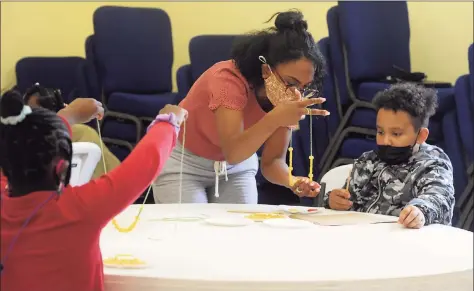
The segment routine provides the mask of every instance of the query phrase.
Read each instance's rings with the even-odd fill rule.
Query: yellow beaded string
[[[292,173],[293,169],[293,148],[292,144],[293,134],[293,129],[290,129],[290,142],[288,150],[289,152],[289,184],[291,188],[294,184],[294,181]]]
[[[313,181],[314,174],[313,173],[314,158],[313,153],[313,137],[312,118],[311,109],[307,108],[308,113],[310,121],[310,146],[309,167],[309,172],[308,177],[310,181]],[[294,168],[293,167],[293,155],[294,149],[292,145],[293,133],[293,129],[290,129],[290,143],[288,148],[289,156],[289,163],[288,167],[289,173],[289,184],[291,188],[295,183],[294,178],[292,174]]]

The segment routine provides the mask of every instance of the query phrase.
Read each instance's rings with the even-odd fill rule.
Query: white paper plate
[[[321,209],[320,209],[313,207],[292,206],[283,205],[279,205],[278,208],[279,210],[289,214],[307,214],[309,215],[314,214],[321,213]]]
[[[298,229],[311,227],[315,226],[313,224],[307,221],[300,220],[287,218],[282,218],[284,219],[272,219],[263,221],[263,224],[267,225],[271,227],[284,228]]]
[[[220,226],[234,227],[241,226],[246,226],[251,224],[255,222],[251,220],[246,218],[240,217],[223,217],[221,218],[210,218],[205,220],[206,223],[211,225]]]

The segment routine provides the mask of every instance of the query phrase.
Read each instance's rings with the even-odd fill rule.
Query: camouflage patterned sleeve
[[[416,193],[416,197],[407,204],[418,207],[424,215],[426,220],[425,225],[434,224],[440,224],[451,225],[455,200],[454,196],[453,175],[452,165],[449,160],[430,160],[424,168],[423,174],[418,178],[415,184]]]
[[[373,156],[372,152],[367,152],[362,154],[360,158],[356,159],[353,165],[352,172],[350,173],[349,190],[351,194],[351,201],[354,203],[350,210],[356,210],[359,204],[357,203],[360,191],[367,182],[371,175],[368,171],[373,170],[372,156]],[[325,193],[324,200],[324,207],[329,209],[329,197],[330,191]],[[343,185],[342,184],[340,189],[345,189],[347,186],[347,176]]]

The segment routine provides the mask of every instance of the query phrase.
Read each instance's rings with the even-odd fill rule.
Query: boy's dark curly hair
[[[427,127],[429,123],[429,118],[435,114],[438,105],[437,102],[437,95],[436,91],[416,84],[406,82],[408,83],[401,83],[393,85],[389,88],[377,94],[373,100],[373,103],[377,111],[381,109],[392,110],[396,112],[401,111],[408,113],[412,117],[414,129],[418,130],[422,127]]]
[[[231,55],[236,65],[242,74],[254,88],[260,88],[264,83],[262,76],[262,64],[259,60],[258,56],[264,56],[268,64],[273,67],[279,64],[300,59],[304,57],[312,61],[315,68],[314,80],[310,87],[320,92],[322,91],[322,82],[324,74],[325,60],[311,34],[307,30],[308,26],[301,12],[297,10],[289,10],[291,11],[277,13],[270,18],[267,22],[272,20],[276,16],[274,27],[246,35],[237,39],[233,46]]]

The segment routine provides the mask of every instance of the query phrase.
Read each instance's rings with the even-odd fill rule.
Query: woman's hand
[[[293,178],[297,181],[291,186],[291,189],[297,196],[302,197],[309,197],[313,198],[317,196],[319,194],[321,186],[317,183],[313,181],[310,181],[308,178],[304,177],[295,177]]]
[[[309,106],[324,103],[326,99],[324,98],[310,98],[297,101],[292,101],[280,104],[273,109],[269,114],[274,116],[274,120],[282,127],[295,126],[302,119],[307,115],[315,115],[326,116],[330,113],[326,110],[306,108]]]

